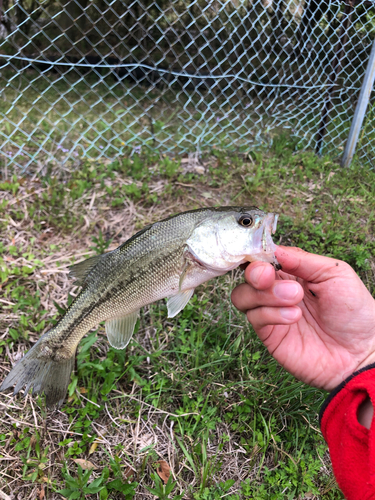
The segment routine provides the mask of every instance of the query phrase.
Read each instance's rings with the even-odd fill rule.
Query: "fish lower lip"
[[[267,227],[265,227],[263,232],[262,239],[262,246],[264,251],[266,252],[267,250]]]

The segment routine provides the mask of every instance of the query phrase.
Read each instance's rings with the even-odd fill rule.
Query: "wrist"
[[[332,390],[327,398],[324,402],[320,411],[319,418],[320,423],[321,423],[326,409],[330,404],[332,400],[333,400],[341,394],[341,398],[344,388],[345,390],[349,383],[351,385],[354,381],[358,382],[369,377],[372,382],[375,382],[374,372],[373,371],[375,368],[375,362],[369,363],[365,362],[363,367],[357,370],[350,375],[344,380],[336,387]],[[375,390],[371,399],[375,400]],[[366,360],[370,361],[370,358],[366,358]],[[373,388],[375,389],[375,383]]]
[[[374,412],[374,409],[370,398],[368,396],[361,404],[358,408],[357,413],[357,418],[359,423],[368,429],[370,429],[373,416]]]
[[[368,366],[375,363],[375,351],[371,353],[364,359],[364,360],[360,362],[360,364],[356,367],[355,372],[359,371]]]

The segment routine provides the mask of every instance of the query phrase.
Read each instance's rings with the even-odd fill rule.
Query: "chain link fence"
[[[0,0],[1,146],[0,164],[13,163],[24,169],[39,162],[64,162],[74,157],[113,158],[149,148],[165,153],[203,152],[214,148],[245,151],[267,142],[284,129],[297,140],[302,148],[315,148],[319,154],[342,154],[372,45],[375,31],[375,2],[348,0],[212,0],[173,1],[61,0]],[[359,142],[360,157],[371,160],[372,137],[374,133],[375,99],[369,107]]]

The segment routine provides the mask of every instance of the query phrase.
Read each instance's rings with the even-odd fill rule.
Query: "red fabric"
[[[373,368],[356,375],[334,396],[325,409],[321,419],[321,430],[328,445],[334,472],[339,486],[348,500],[364,500],[375,499],[375,417],[372,421],[370,429],[367,429],[358,422],[357,413],[359,405],[369,396],[375,407],[375,369]]]

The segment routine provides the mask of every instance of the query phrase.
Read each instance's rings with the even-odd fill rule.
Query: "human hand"
[[[238,286],[232,291],[232,303],[240,310],[246,313],[257,334],[274,358],[291,373],[309,385],[329,390],[334,388],[353,372],[375,361],[375,301],[354,270],[345,262],[309,253],[297,248],[278,246],[276,252],[276,256],[283,269],[276,273],[272,265],[262,262],[253,262],[245,269],[245,283]]]

